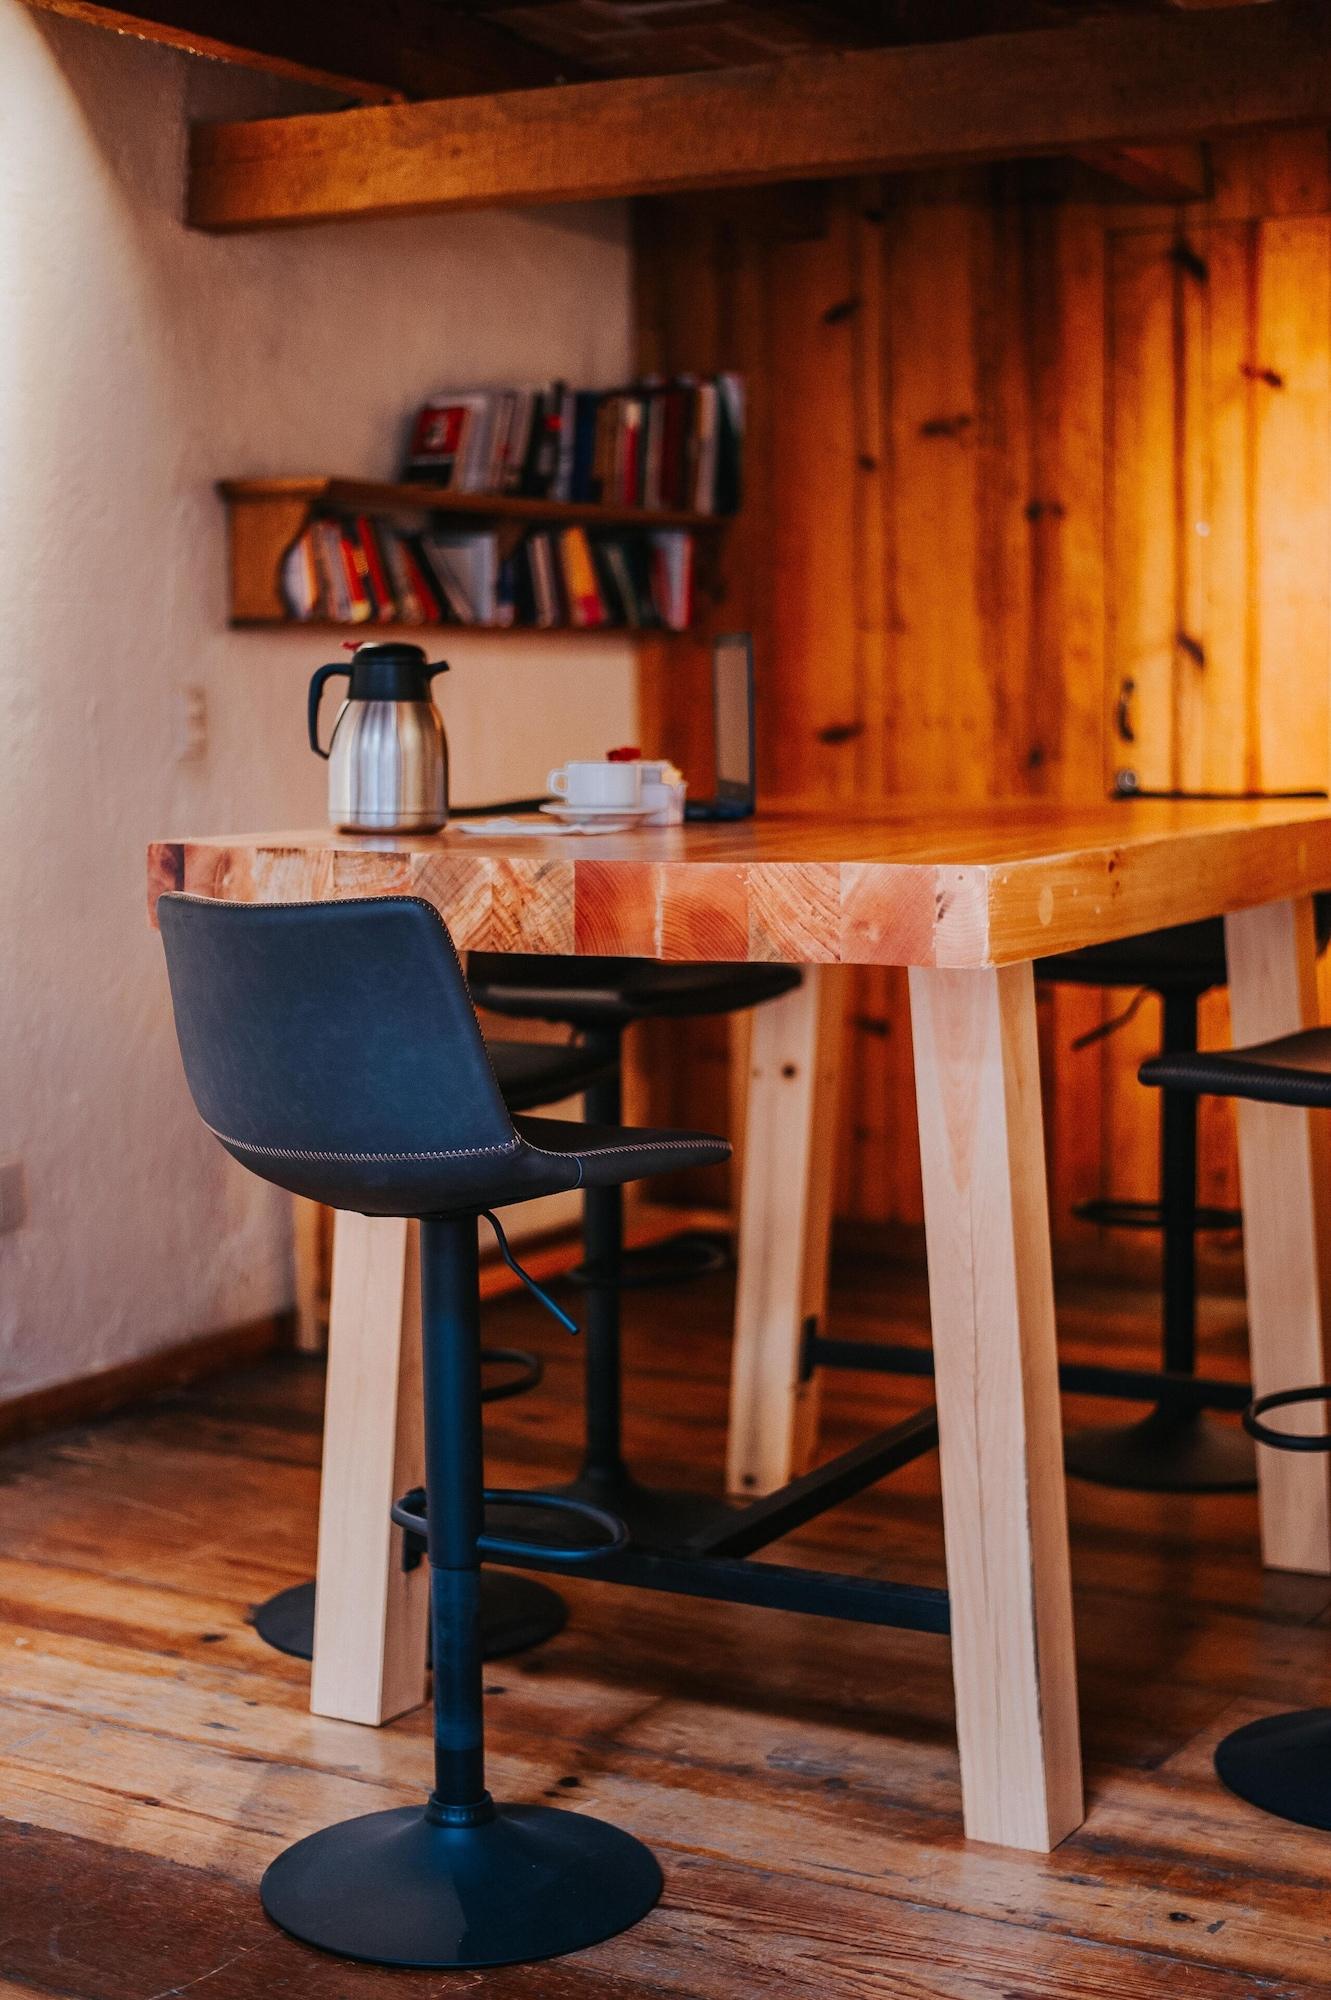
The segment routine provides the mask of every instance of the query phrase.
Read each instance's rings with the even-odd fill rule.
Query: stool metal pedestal
[[[577,1477],[554,1492],[601,1508],[624,1520],[634,1541],[665,1549],[682,1545],[730,1514],[727,1502],[685,1490],[652,1488],[639,1481],[628,1468],[622,1450],[622,1385],[621,1306],[625,1260],[622,1188],[590,1187],[584,1192],[584,1262],[578,1278],[585,1292],[584,1461]],[[614,1028],[588,1031],[583,1045],[603,1058],[603,1069],[584,1093],[585,1116],[592,1127],[622,1124],[621,1030]],[[712,1268],[711,1259],[702,1259],[695,1274],[685,1270],[674,1274],[678,1281]]]
[[[479,1560],[484,1551],[476,1227],[473,1217],[446,1217],[422,1222],[427,1488],[435,1501],[428,1514],[435,1723],[435,1787],[427,1803],[360,1816],[312,1834],[281,1854],[264,1874],[260,1892],[267,1915],[296,1938],[342,1956],[381,1964],[429,1969],[474,1968],[541,1959],[585,1948],[625,1929],[654,1907],[662,1887],[661,1869],[648,1848],[631,1835],[591,1816],[548,1807],[495,1805],[484,1785]]]
[[[1164,1386],[1158,1403],[1145,1417],[1125,1425],[1103,1426],[1070,1432],[1065,1441],[1065,1466],[1070,1475],[1113,1488],[1162,1493],[1216,1493],[1249,1491],[1257,1485],[1252,1443],[1238,1428],[1220,1422],[1194,1399],[1173,1396]],[[1089,1203],[1077,1212],[1089,1220],[1102,1220],[1121,1227],[1161,1227],[1163,1237],[1163,1373],[1184,1377],[1196,1374],[1196,1232],[1215,1223],[1214,1213],[1197,1208],[1197,1100],[1167,1092],[1161,1111],[1160,1204]],[[1195,1052],[1198,1036],[1198,995],[1192,988],[1163,988],[1163,1052]]]

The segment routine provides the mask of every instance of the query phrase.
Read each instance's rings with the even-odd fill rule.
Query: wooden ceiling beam
[[[1174,203],[1204,199],[1210,191],[1210,179],[1205,152],[1200,142],[1188,141],[1165,145],[1106,145],[1078,148],[1076,158],[1135,194],[1155,202]]]
[[[359,0],[207,0],[129,0],[129,4],[103,5],[97,0],[27,0],[34,7],[143,39],[335,90],[367,102],[392,102],[407,98],[439,98],[547,85],[579,73],[568,61],[527,42],[475,10],[458,11],[432,0],[378,0],[369,14]]]
[[[528,205],[841,175],[1204,137],[1244,127],[1331,120],[1331,44],[1323,0],[1272,0],[1268,5],[1203,13],[1181,11],[1095,20],[1075,27],[978,38],[964,42],[809,56],[748,68],[606,82],[257,122],[200,126],[193,132],[188,220],[200,229],[229,230],[498,205]]]

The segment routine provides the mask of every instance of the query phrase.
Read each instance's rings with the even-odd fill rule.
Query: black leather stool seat
[[[596,1049],[569,1043],[525,1043],[487,1038],[486,1047],[496,1078],[509,1109],[515,1113],[533,1110],[581,1093],[613,1071],[613,1065]]]
[[[715,1163],[729,1157],[729,1144],[710,1135],[597,1128],[510,1115],[485,1049],[451,939],[432,906],[410,896],[307,905],[241,905],[168,894],[159,905],[181,1050],[198,1110],[211,1131],[242,1165],[292,1192],[364,1214],[420,1217],[490,1208],[580,1187],[618,1185],[660,1170]],[[326,1036],[310,1028],[321,1021],[338,1037],[342,1058],[330,1062]]]
[[[1160,1055],[1143,1064],[1138,1073],[1142,1083],[1197,1094],[1208,1094],[1303,1107],[1331,1107],[1331,1027],[1303,1031],[1241,1049]]]
[[[443,1147],[383,1154],[355,1151],[294,1151],[249,1143],[241,1136],[213,1132],[236,1160],[277,1184],[319,1202],[372,1215],[417,1217],[497,1207],[584,1187],[619,1186],[656,1173],[719,1163],[729,1159],[730,1147],[725,1139],[675,1130],[591,1127],[581,1122],[542,1119],[519,1113],[512,1118],[513,1138],[490,1145],[463,1149]]]
[[[1078,985],[1144,987],[1159,993],[1175,986],[1201,993],[1227,981],[1223,919],[1215,918],[1141,934],[1036,961],[1035,976],[1040,979]]]
[[[1228,982],[1223,919],[1214,918],[1149,932],[1036,961],[1035,977],[1065,984],[1142,987],[1161,994],[1175,989],[1200,994]],[[1313,898],[1317,950],[1321,953],[1331,941],[1331,893],[1321,892]]]
[[[586,1030],[622,1028],[644,1018],[704,1016],[742,1010],[783,995],[801,983],[798,967],[763,964],[666,963],[648,959],[605,957],[583,958],[473,952],[468,959],[468,982],[477,1005],[511,1017],[548,1019]]]

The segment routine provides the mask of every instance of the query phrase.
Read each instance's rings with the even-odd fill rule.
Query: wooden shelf
[[[441,622],[415,623],[398,619],[387,621],[368,620],[357,622],[324,618],[298,619],[282,611],[274,615],[229,617],[231,629],[288,629],[302,632],[355,634],[366,640],[393,637],[402,634],[425,636],[453,634],[497,638],[559,638],[574,636],[581,639],[630,638],[669,638],[683,635],[661,626],[633,628],[622,624],[582,627],[570,625],[538,626],[527,624],[491,625],[452,620]]]
[[[699,534],[723,529],[729,517],[678,510],[652,510],[587,503],[566,503],[515,495],[464,494],[421,484],[310,476],[302,477],[224,479],[216,486],[229,511],[230,624],[237,627],[288,627],[311,630],[388,631],[391,625],[344,625],[332,620],[293,620],[278,589],[281,558],[312,517],[321,513],[393,515],[414,510],[448,514],[478,522],[507,522],[519,530],[523,524],[556,523],[640,529],[685,529]],[[633,633],[630,627],[467,626],[449,623],[442,626],[401,626],[397,629],[481,632],[497,635],[549,636],[572,632],[580,636]]]
[[[386,513],[411,510],[454,513],[474,518],[574,523],[645,528],[681,528],[700,531],[720,529],[729,517],[684,510],[660,510],[550,500],[518,495],[468,493],[411,482],[395,483],[334,477],[314,478],[231,479],[218,482],[218,491],[232,506],[268,502],[300,503],[306,508],[333,512]]]

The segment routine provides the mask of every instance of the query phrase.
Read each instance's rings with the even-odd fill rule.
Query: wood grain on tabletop
[[[568,1629],[537,1653],[486,1668],[491,1783],[500,1795],[600,1812],[653,1844],[666,1870],[664,1903],[637,1929],[577,1958],[483,1975],[486,1994],[546,2000],[732,2000],[855,1993],[867,2000],[1063,2000],[1098,1991],[1144,2000],[1331,1993],[1325,1923],[1326,1837],[1258,1815],[1219,1788],[1209,1763],[1217,1735],[1251,1715],[1325,1700],[1331,1688],[1331,1584],[1260,1572],[1253,1496],[1185,1499],[1113,1494],[1075,1483],[1069,1488],[1090,1812],[1084,1826],[1048,1858],[963,1841],[946,1641],[560,1580],[573,1608]],[[264,1648],[245,1621],[250,1604],[310,1573],[315,1547],[322,1370],[291,1359],[163,1399],[139,1414],[16,1445],[0,1456],[0,1799],[0,1987],[51,2000],[131,2000],[196,1987],[216,2000],[440,1994],[441,1977],[334,1964],[269,1927],[257,1903],[258,1875],[282,1845],[336,1817],[422,1798],[431,1766],[425,1709],[374,1732],[308,1713],[308,1667]],[[659,1295],[626,1300],[628,1448],[649,1478],[721,1490],[731,1292],[719,1277],[694,1288],[662,1340]],[[937,1461],[928,1458],[804,1530],[771,1554],[935,1584],[943,1578]],[[582,1363],[576,1347],[520,1299],[487,1309],[487,1337],[538,1347],[547,1362],[542,1389],[488,1413],[488,1472],[500,1484],[566,1478],[576,1462]],[[927,1338],[927,1302],[917,1273],[849,1260],[837,1266],[830,1326],[845,1338]],[[1148,1302],[1082,1288],[1059,1301],[1068,1358],[1148,1361],[1156,1336]],[[923,1384],[835,1374],[825,1382],[823,1446],[836,1451],[918,1404]],[[1217,1372],[1243,1369],[1241,1307],[1207,1301],[1204,1316]]]
[[[1313,801],[1144,802],[1078,807],[1033,801],[957,808],[904,802],[866,810],[850,805],[768,813],[739,824],[637,830],[588,842],[532,835],[340,836],[323,830],[156,842],[149,856],[150,897],[168,886],[238,901],[314,900],[397,893],[419,894],[439,909],[460,948],[635,955],[675,960],[970,966],[1002,964],[1331,886],[1331,809]]]
[[[728,531],[720,600],[697,638],[643,645],[643,737],[707,790],[711,767],[708,638],[717,629],[753,628],[760,674],[760,790],[876,803],[929,790],[961,803],[1024,795],[1076,805],[1103,802],[1120,768],[1151,788],[1325,790],[1331,780],[1331,571],[1322,556],[1331,535],[1331,312],[1331,149],[1321,127],[1240,135],[1209,146],[1210,199],[1185,205],[1105,200],[1106,188],[1045,163],[642,202],[634,212],[639,360],[647,369],[742,369],[749,400],[744,510]],[[1156,1095],[1137,1086],[1137,1064],[1159,1047],[1159,1007],[1152,998],[1113,1036],[1080,1049],[1078,1038],[1125,1010],[1130,994],[1050,986],[1039,995],[1055,1233],[1063,1263],[1122,1265],[1156,1253],[1152,1241],[1087,1228],[1070,1211],[1089,1197],[1154,1195],[1159,1168]],[[918,1224],[921,1210],[905,976],[890,968],[864,967],[847,982],[839,1213],[861,1220]],[[688,1125],[725,1092],[725,1022],[655,1023],[643,1035],[658,1081],[654,1116]],[[1232,1107],[1203,1103],[1199,1198],[1222,1207],[1238,1198]],[[1227,1041],[1226,994],[1202,1001],[1202,1042]],[[1202,1254],[1238,1277],[1235,1239],[1202,1238]]]

